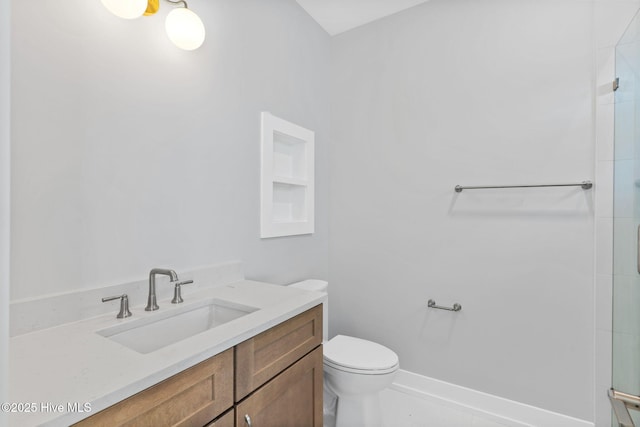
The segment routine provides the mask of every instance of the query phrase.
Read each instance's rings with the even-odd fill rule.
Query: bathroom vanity
[[[320,305],[307,311],[196,365],[160,383],[76,424],[77,427],[130,425],[155,427],[165,425],[233,427],[255,424],[265,426],[322,426],[322,310]]]
[[[167,425],[221,427],[261,425],[296,426],[322,426],[322,303],[325,297],[319,293],[245,280],[231,285],[205,290],[189,296],[192,306],[199,307],[199,301],[220,301],[240,307],[252,307],[253,311],[203,332],[150,351],[133,347],[113,339],[105,333],[115,327],[126,331],[135,321],[149,323],[141,306],[132,308],[133,316],[128,319],[116,319],[115,315],[103,316],[39,331],[12,338],[10,350],[14,361],[10,383],[10,400],[17,402],[47,402],[65,407],[62,412],[38,411],[10,414],[10,425],[83,426],[154,426]],[[159,313],[171,322],[171,311],[186,310],[161,300]],[[86,402],[91,410],[82,411]]]

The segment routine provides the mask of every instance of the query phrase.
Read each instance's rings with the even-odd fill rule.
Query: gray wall
[[[332,334],[349,334],[379,341],[397,351],[405,370],[587,420],[593,419],[594,373],[593,193],[574,188],[453,192],[455,184],[475,185],[570,182],[594,178],[593,98],[593,4],[584,2],[433,0],[415,8],[333,38],[332,87],[331,204],[330,281]],[[461,302],[464,310],[458,314],[426,309],[430,297],[444,305]]]
[[[10,224],[9,220],[10,184],[10,84],[10,5],[9,0],[0,0],[0,237],[0,378],[8,378],[8,347],[9,325],[9,240]],[[0,381],[0,401],[7,401],[7,381]],[[0,425],[4,425],[5,414],[0,412]]]
[[[247,277],[282,283],[305,277],[327,277],[328,249],[328,147],[330,37],[292,0],[224,0],[188,2],[190,7],[202,18],[208,32],[204,46],[190,53],[173,47],[164,33],[164,17],[173,7],[163,2],[158,15],[127,22],[112,15],[98,1],[72,0],[62,3],[51,0],[13,1],[12,80],[12,301],[76,289],[106,286],[144,277],[152,267],[165,266],[179,270],[237,259],[245,261]],[[259,239],[260,111],[266,111],[316,131],[316,231],[314,235],[263,240]]]

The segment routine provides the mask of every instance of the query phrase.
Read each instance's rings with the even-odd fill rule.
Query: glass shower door
[[[640,393],[640,308],[640,253],[638,249],[640,234],[640,23],[640,18],[637,14],[616,47],[616,74],[619,80],[619,86],[615,93],[615,144],[614,167],[614,208],[613,317],[613,329],[612,382],[614,390],[621,393],[618,399],[612,399],[621,425],[629,425],[629,415],[636,426],[640,426],[640,412],[633,410],[628,412],[625,422],[622,418],[627,414],[624,406],[633,409],[633,401]]]

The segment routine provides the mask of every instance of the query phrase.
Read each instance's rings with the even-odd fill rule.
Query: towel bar
[[[453,307],[448,307],[440,306],[436,305],[436,302],[432,299],[431,298],[428,302],[428,307],[438,309],[457,312],[462,310],[462,306],[458,303],[454,303]]]
[[[560,184],[550,184],[528,185],[519,185],[497,186],[463,186],[457,185],[454,190],[459,193],[466,189],[490,189],[513,188],[521,188],[544,187],[556,187],[575,186],[579,186],[585,190],[593,188],[593,183],[590,181],[584,181],[580,183]]]

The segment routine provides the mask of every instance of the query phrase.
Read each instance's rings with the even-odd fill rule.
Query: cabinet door
[[[186,370],[154,386],[116,404],[76,424],[76,426],[100,426],[111,427],[118,426],[141,427],[178,426],[182,427],[203,426],[233,406],[233,348],[224,352]]]
[[[249,427],[249,419],[253,427],[322,427],[323,421],[322,407],[323,391],[323,367],[322,346],[320,346],[262,387],[236,406],[236,427]]]
[[[322,343],[322,305],[317,306],[278,325],[236,346],[236,383],[235,400],[237,402],[282,371],[316,347]]]

